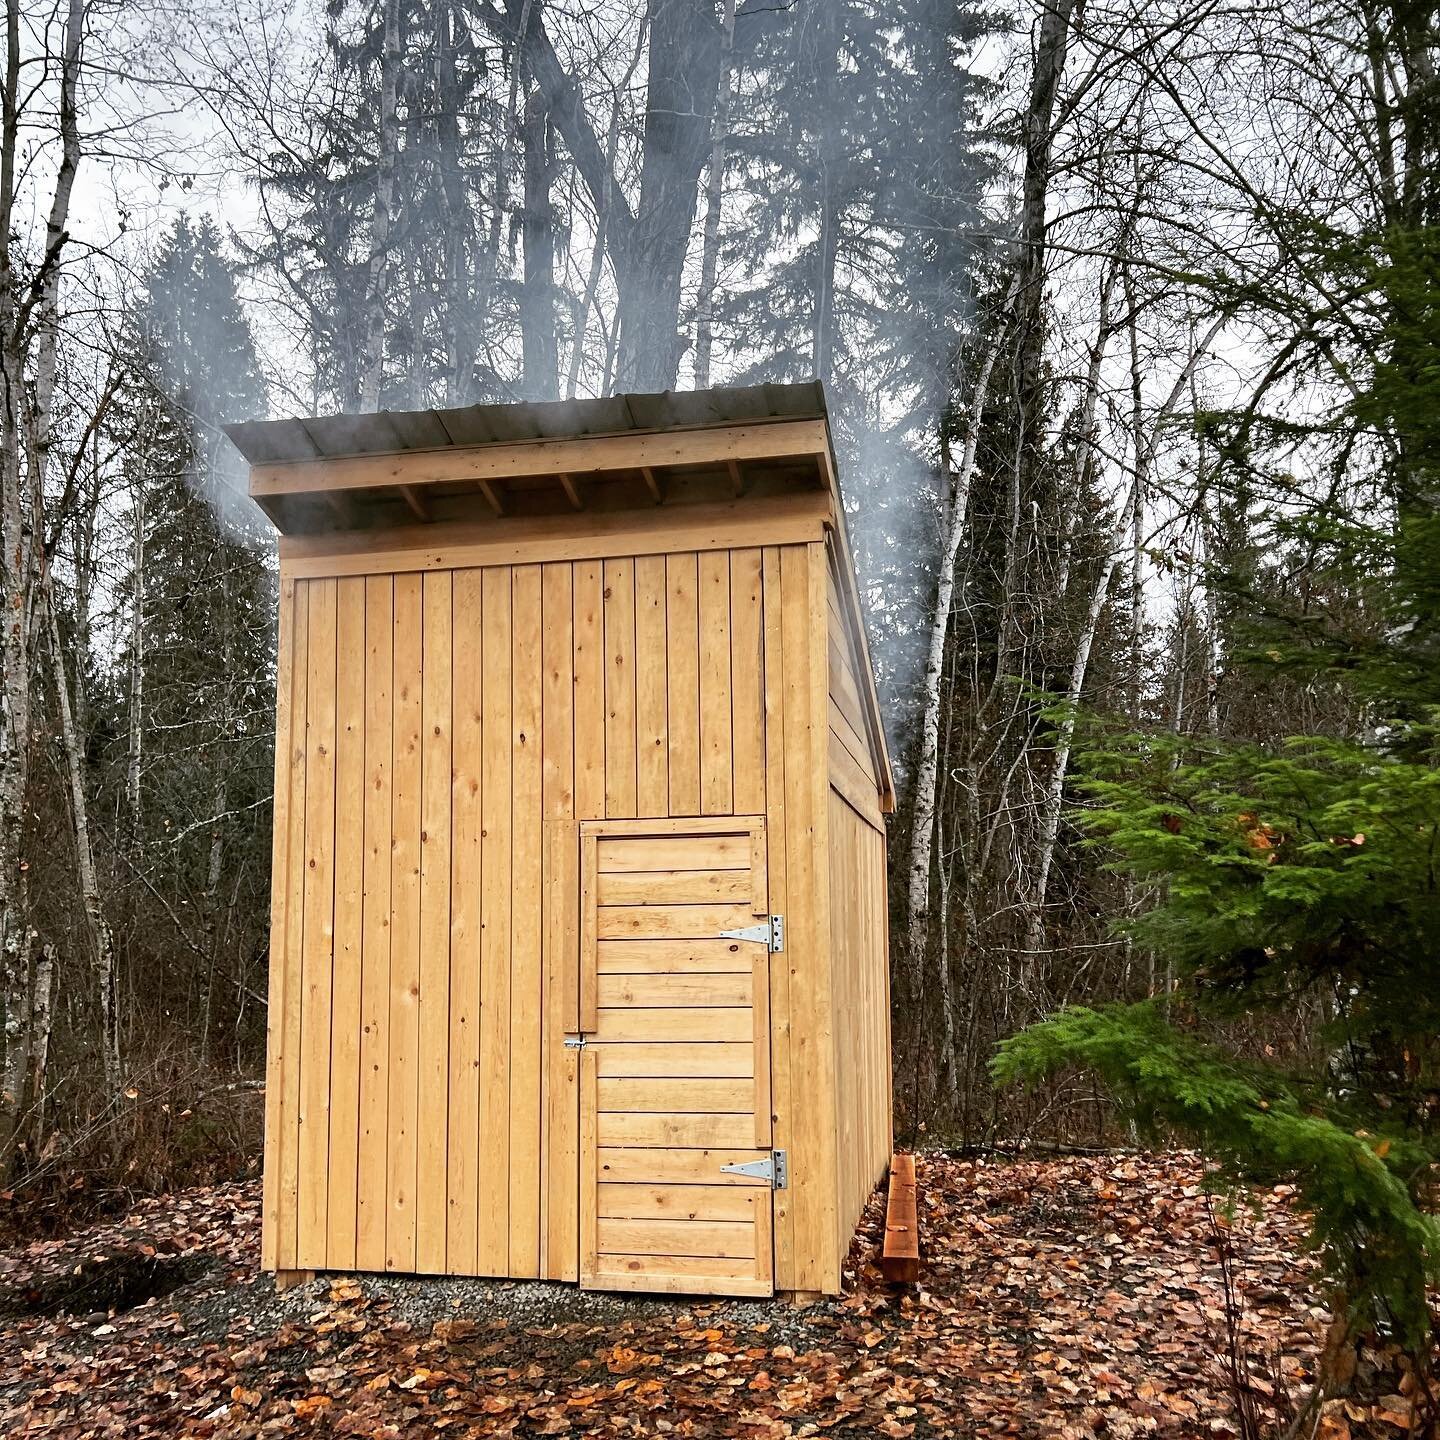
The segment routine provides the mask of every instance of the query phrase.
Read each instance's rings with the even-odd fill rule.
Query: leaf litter
[[[79,1440],[102,1437],[433,1436],[441,1435],[751,1437],[856,1436],[1240,1436],[1232,1382],[1227,1373],[1224,1287],[1200,1160],[1192,1154],[961,1158],[932,1153],[920,1159],[922,1283],[910,1291],[886,1285],[874,1260],[883,1225],[883,1195],[872,1196],[850,1254],[844,1296],[811,1305],[604,1295],[557,1284],[369,1275],[326,1275],[280,1295],[259,1267],[259,1184],[234,1184],[146,1200],[120,1221],[0,1252],[0,1434]],[[1308,1386],[1327,1320],[1286,1186],[1227,1222],[1241,1317],[1242,1380],[1248,1405],[1274,1425]],[[144,1300],[114,1287],[126,1307],[54,1309],[67,1279],[138,1261],[190,1267],[176,1288]],[[1367,1429],[1397,1437],[1409,1404],[1398,1393],[1375,1405],[1326,1408],[1321,1433],[1344,1440]],[[75,1288],[78,1307],[106,1290]]]

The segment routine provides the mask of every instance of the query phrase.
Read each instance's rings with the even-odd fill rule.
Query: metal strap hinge
[[[769,1181],[773,1189],[787,1189],[788,1182],[787,1152],[781,1148],[771,1152],[769,1157],[754,1161],[723,1164],[719,1167],[720,1171]]]
[[[784,951],[784,917],[780,915],[771,915],[768,919],[750,926],[718,932],[720,937],[764,944],[771,953],[778,953]]]

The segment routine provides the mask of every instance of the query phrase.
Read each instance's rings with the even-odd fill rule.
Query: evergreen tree
[[[268,860],[268,814],[272,749],[274,580],[261,548],[262,525],[244,491],[243,465],[218,428],[225,422],[264,415],[268,402],[252,335],[237,295],[235,267],[224,257],[214,223],[180,218],[157,252],[131,323],[133,374],[121,413],[128,428],[132,542],[120,592],[129,615],[115,689],[113,765],[121,830],[147,865],[161,868],[166,892],[184,895],[201,929],[188,938],[202,953],[183,974],[163,976],[168,998],[186,997],[203,1046],[219,1018],[215,1001],[233,1005],[233,986],[223,998],[216,989],[226,966],[233,980],[257,987]],[[137,916],[132,966],[144,964],[144,914]]]
[[[1440,1156],[1440,796],[1440,650],[1435,641],[1440,582],[1440,430],[1435,423],[1440,356],[1436,303],[1440,250],[1433,82],[1416,88],[1414,144],[1417,186],[1371,224],[1351,231],[1296,222],[1293,245],[1336,292],[1365,294],[1368,331],[1353,326],[1348,362],[1362,381],[1357,398],[1316,419],[1304,439],[1332,444],[1332,503],[1305,515],[1283,505],[1270,520],[1277,542],[1266,561],[1252,555],[1216,580],[1231,593],[1232,670],[1343,699],[1361,721],[1267,743],[1197,741],[1163,733],[1117,735],[1097,726],[1086,748],[1091,839],[1156,899],[1128,931],[1175,966],[1177,991],[1159,1003],[1063,1011],[1002,1045],[994,1068],[1001,1079],[1036,1079],[1071,1064],[1096,1070],[1137,1118],[1175,1127],[1202,1143],[1233,1181],[1296,1179],[1330,1283],[1335,1314],[1323,1379],[1334,1388],[1349,1378],[1356,1337],[1377,1327],[1401,1340],[1424,1367],[1430,1327],[1425,1285],[1440,1274],[1440,1233],[1433,1182]],[[1295,424],[1255,406],[1217,422],[1238,493],[1246,494],[1297,438]],[[1246,1058],[1224,1040],[1309,1003],[1328,1018],[1320,1058],[1307,1066]],[[1396,7],[1397,45],[1404,36],[1405,7]],[[1358,493],[1373,499],[1357,516],[1350,503]]]

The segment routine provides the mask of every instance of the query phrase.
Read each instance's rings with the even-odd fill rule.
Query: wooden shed
[[[280,531],[279,645],[263,1257],[279,1273],[358,1270],[551,1278],[593,1288],[754,1295],[837,1291],[854,1224],[891,1151],[885,828],[892,788],[820,386],[800,385],[239,424],[228,433],[251,464],[250,492]]]

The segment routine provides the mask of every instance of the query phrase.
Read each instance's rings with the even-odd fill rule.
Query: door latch
[[[721,1171],[769,1181],[773,1189],[787,1189],[788,1183],[787,1152],[782,1149],[772,1150],[769,1157],[754,1161],[723,1164],[719,1167]]]
[[[771,915],[768,919],[750,926],[718,932],[720,937],[764,944],[771,953],[778,953],[784,951],[784,915]]]
[[[587,1043],[586,1037],[580,1034],[564,1036],[562,1043],[564,1048],[575,1050],[581,1050],[585,1048]]]

